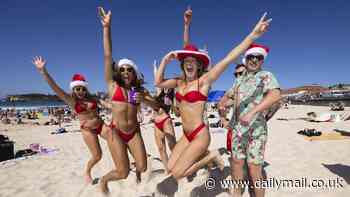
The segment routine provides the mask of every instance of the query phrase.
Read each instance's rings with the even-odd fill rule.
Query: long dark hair
[[[170,90],[169,88],[167,92],[165,92],[163,88],[162,91],[157,95],[155,99],[159,105],[161,109],[162,108],[166,113],[169,113],[170,109],[173,104],[169,105],[165,104],[165,97],[168,97],[173,103],[173,100],[175,96],[175,91],[172,87]]]
[[[113,80],[120,86],[125,88],[125,84],[118,67],[116,62],[113,62],[112,66],[114,74],[113,75]],[[142,79],[138,79],[138,76],[135,70],[133,69],[132,68],[133,72],[134,78],[131,84],[132,87],[136,87],[138,89],[142,88],[143,82],[143,80]]]

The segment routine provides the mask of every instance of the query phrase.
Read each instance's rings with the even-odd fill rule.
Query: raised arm
[[[37,56],[33,58],[33,63],[44,78],[47,82],[51,88],[57,95],[59,98],[69,105],[72,106],[74,102],[74,99],[68,94],[59,87],[49,74],[45,66],[46,64],[46,62],[41,56]]]
[[[99,14],[101,19],[101,21],[103,28],[103,38],[104,58],[104,65],[105,71],[104,76],[105,74],[105,80],[108,86],[110,89],[113,85],[113,67],[112,69],[113,63],[112,56],[111,27],[111,15],[113,14],[109,11],[108,11],[107,15],[102,7],[98,7]]]
[[[189,44],[190,44],[190,35],[188,34],[190,34],[189,30],[190,32],[190,26],[192,18],[192,11],[190,6],[188,6],[188,7],[184,14],[184,47]]]
[[[165,67],[169,62],[175,59],[177,59],[177,54],[174,52],[170,52],[163,58],[157,71],[155,76],[155,80],[154,82],[156,87],[161,88],[175,88],[177,84],[176,81],[176,79],[164,79],[164,75]]]
[[[237,46],[223,59],[212,68],[209,72],[204,75],[203,76],[204,80],[200,80],[212,84],[224,71],[228,66],[231,63],[243,53],[254,41],[260,37],[266,32],[269,25],[272,19],[270,19],[266,20],[266,13],[264,13],[264,14],[260,19],[256,25],[251,33]]]

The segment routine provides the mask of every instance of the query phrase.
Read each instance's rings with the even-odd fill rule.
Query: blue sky
[[[249,33],[258,19],[266,10],[273,19],[270,29],[258,42],[268,45],[271,50],[263,68],[274,73],[283,88],[295,87],[306,84],[317,83],[324,85],[349,82],[349,74],[348,53],[350,49],[350,27],[349,23],[350,15],[350,2],[345,0],[322,1],[316,0],[300,1],[260,0],[230,0],[210,1],[196,0],[192,1],[162,0],[137,1],[133,0],[101,0],[97,1],[75,0],[61,0],[57,1],[37,0],[24,1],[20,0],[2,0],[0,7],[0,50],[1,58],[0,97],[6,94],[35,92],[46,93],[53,93],[31,63],[31,58],[36,55],[43,55],[48,61],[47,68],[58,84],[68,91],[69,83],[73,74],[78,72],[84,74],[87,78],[92,92],[106,89],[103,73],[102,28],[97,16],[96,7],[100,5],[113,10],[112,23],[113,55],[115,59],[126,57],[133,59],[144,74],[148,83],[145,87],[152,88],[153,83],[152,64],[154,59],[160,60],[168,51],[182,48],[183,25],[183,13],[187,6],[191,4],[193,11],[193,22],[191,28],[191,39],[199,48],[207,44],[209,48],[209,53],[214,63],[222,58]],[[213,88],[224,90],[229,88],[233,80],[232,73],[234,67],[233,63],[214,85]],[[174,63],[167,67],[167,76],[173,76],[180,71],[178,64]]]

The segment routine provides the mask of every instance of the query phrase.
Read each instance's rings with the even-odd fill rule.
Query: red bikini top
[[[97,101],[93,100],[95,101],[89,102],[87,102],[87,105],[85,102],[81,101],[77,101],[74,107],[76,113],[79,113],[77,114],[84,112],[88,110],[96,110],[97,108]],[[89,105],[90,104],[92,105]]]
[[[121,87],[119,86],[117,86],[115,90],[114,94],[111,100],[113,101],[126,102],[127,102],[127,100],[124,95]]]
[[[119,86],[117,86],[113,96],[112,99],[112,101],[117,101],[121,102],[130,103],[129,100],[127,98],[129,97],[125,97],[123,93],[122,88]],[[131,104],[135,105],[135,103],[131,103]]]
[[[181,93],[176,92],[175,97],[176,95],[176,100],[180,102],[183,100],[188,101],[186,102],[193,103],[199,101],[207,101],[207,96],[203,95],[200,91],[191,91],[187,93],[184,95],[179,94]]]
[[[175,96],[177,101],[181,102],[183,100],[187,101],[185,102],[193,103],[199,101],[207,101],[207,96],[203,95],[200,91],[192,90],[194,91],[190,91],[185,94],[186,95],[181,95],[180,93],[176,92]],[[198,89],[199,87],[199,80],[198,82]]]

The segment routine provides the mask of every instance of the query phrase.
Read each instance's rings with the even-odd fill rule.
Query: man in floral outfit
[[[265,146],[267,139],[267,126],[264,111],[280,100],[280,88],[278,83],[273,74],[267,71],[263,71],[261,67],[269,51],[269,49],[265,46],[256,44],[252,44],[246,52],[243,61],[247,70],[244,75],[236,79],[232,88],[230,89],[228,94],[233,94],[235,103],[234,106],[234,112],[227,127],[232,130],[232,148],[231,152],[232,156],[232,176],[234,180],[243,180],[243,167],[245,159],[248,162],[249,174],[252,179],[253,183],[263,179],[262,172],[262,166],[264,159]],[[264,196],[265,192],[263,188],[254,187],[254,192],[256,197]],[[241,196],[241,188],[233,188],[234,196]]]

